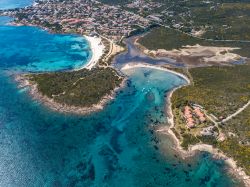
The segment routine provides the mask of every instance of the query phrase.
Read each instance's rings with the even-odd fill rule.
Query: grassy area
[[[213,113],[217,116],[223,116],[225,117],[231,114],[241,107],[250,100],[250,67],[249,63],[244,65],[240,65],[229,67],[206,67],[189,69],[189,71],[193,78],[193,84],[179,89],[174,92],[172,97],[174,120],[175,123],[174,132],[181,141],[182,148],[187,149],[189,145],[193,145],[199,142],[201,142],[212,145],[220,149],[227,155],[236,160],[238,165],[246,171],[249,176],[250,172],[250,107],[248,107],[238,115],[223,124],[219,125],[219,129],[217,128],[216,132],[222,132],[225,136],[225,141],[218,141],[214,136],[202,136],[198,133],[203,127],[210,126],[212,122],[209,124],[200,125],[192,129],[187,129],[185,121],[182,111],[183,107],[189,103],[194,103],[202,105],[209,113]]]
[[[163,24],[167,25],[171,27],[175,27],[175,25],[179,25],[179,29],[185,32],[191,33],[193,29],[194,30],[204,30],[205,32],[202,37],[213,39],[250,40],[250,25],[248,24],[250,21],[250,2],[246,0],[222,0],[224,1],[218,0],[203,1],[197,0],[174,0],[176,1],[168,0],[153,0],[153,1],[162,3],[161,7],[157,9],[145,9],[145,13],[142,13],[142,15],[148,15],[156,13],[161,15],[161,19],[163,20]]]
[[[244,169],[249,176],[250,174],[250,146],[244,145],[242,145],[238,143],[238,139],[234,138],[231,138],[217,144],[217,147],[229,156],[236,160],[238,165]]]
[[[250,175],[250,106],[245,109],[245,110],[235,117],[227,122],[222,126],[221,127],[223,132],[227,134],[229,138],[225,141],[217,144],[217,147],[228,155],[234,158],[241,167],[244,168],[248,175]]]
[[[122,81],[115,70],[111,68],[95,68],[97,69],[90,70],[82,69],[84,70],[69,72],[59,72],[51,73],[35,74],[31,75],[30,79],[38,84],[38,89],[42,94],[48,96],[46,97],[52,98],[57,102],[69,105],[76,106],[88,107],[99,102],[105,94],[110,94]]]
[[[173,29],[161,27],[154,29],[143,37],[139,39],[139,43],[145,47],[150,50],[163,49],[170,50],[175,49],[179,49],[184,46],[187,45],[192,45],[199,44],[205,46],[229,47],[238,47],[241,48],[233,51],[233,52],[238,54],[244,57],[249,57],[250,59],[250,53],[247,51],[250,51],[250,43],[228,42],[218,42],[208,41],[196,38]]]
[[[225,132],[233,132],[236,138],[240,139],[240,140],[243,145],[248,144],[250,145],[250,106],[248,106],[245,110],[238,115],[233,118],[225,123],[222,127],[222,130]]]
[[[199,6],[191,8],[192,15],[191,19],[194,20],[194,26],[198,27],[206,25],[210,27],[205,30],[206,31],[203,37],[217,39],[222,39],[245,40],[250,40],[250,24],[246,24],[250,22],[250,2],[234,1],[236,2],[228,1],[223,1],[225,2],[209,10],[209,5],[205,6]]]
[[[241,65],[226,67],[210,67],[194,68],[189,70],[189,71],[193,78],[194,85],[182,88],[176,91],[173,95],[172,99],[173,103],[173,107],[177,108],[188,102],[196,103],[204,106],[207,111],[219,117],[225,117],[235,112],[239,108],[243,106],[250,98],[250,64]]]
[[[204,122],[206,123],[199,124],[194,128],[189,129],[189,128],[186,127],[186,124],[182,110],[183,108],[181,107],[179,108],[173,108],[174,119],[175,125],[173,129],[172,127],[172,130],[176,136],[181,142],[181,146],[185,149],[187,149],[189,145],[193,145],[198,143],[200,142],[204,142],[204,136],[203,138],[200,134],[200,131],[205,127],[207,127],[213,125],[210,121]]]

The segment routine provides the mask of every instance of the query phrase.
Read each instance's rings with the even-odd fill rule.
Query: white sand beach
[[[138,63],[136,64],[132,63],[130,64],[126,64],[126,65],[122,67],[122,70],[137,68],[141,68],[145,67],[148,68],[155,69],[163,71],[169,72],[178,76],[186,80],[188,84],[190,84],[190,80],[184,75],[180,73],[173,71],[163,67],[153,65],[142,63]]]
[[[105,47],[102,43],[102,42],[101,38],[97,37],[83,36],[86,38],[90,45],[92,52],[92,56],[88,63],[81,68],[80,69],[84,68],[89,69],[91,69],[96,66],[99,60],[102,56],[104,52]]]

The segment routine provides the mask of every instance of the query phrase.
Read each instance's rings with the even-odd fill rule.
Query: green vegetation
[[[218,39],[222,39],[245,40],[250,40],[250,33],[249,35],[250,27],[249,23],[250,21],[250,4],[248,0],[248,2],[236,1],[231,1],[227,0],[222,3],[218,5],[213,8],[208,8],[212,5],[203,6],[205,5],[193,7],[191,9],[192,15],[190,20],[194,20],[194,27],[199,28],[208,26],[209,28],[205,29],[206,31],[203,37],[207,38]]]
[[[97,69],[90,70],[82,69],[84,70],[69,72],[61,72],[49,73],[37,74],[29,75],[31,80],[38,84],[38,89],[42,94],[54,99],[54,101],[72,106],[77,106],[88,107],[98,103],[105,95],[109,94],[120,84],[122,80],[114,69],[110,68],[95,68]]]
[[[250,43],[230,42],[206,41],[208,40],[199,39],[186,34],[174,29],[162,27],[161,27],[154,29],[143,37],[139,39],[139,43],[145,47],[150,50],[163,49],[170,50],[175,49],[179,49],[184,46],[187,45],[195,45],[197,44],[205,46],[229,47],[238,47],[241,48],[233,51],[233,52],[238,54],[244,57],[250,57],[250,53],[247,51],[250,51]]]
[[[194,145],[200,142],[205,142],[205,140],[209,139],[210,141],[210,137],[204,138],[204,137],[200,135],[200,131],[204,128],[213,125],[213,123],[209,121],[205,122],[201,124],[196,125],[196,127],[194,128],[190,128],[190,129],[186,127],[186,122],[184,118],[183,111],[184,105],[181,107],[177,108],[173,108],[174,120],[175,124],[174,128],[171,129],[174,133],[177,138],[181,141],[181,145],[184,149],[188,149],[189,144],[190,145]],[[213,138],[214,139],[215,138],[211,137],[211,142]],[[187,104],[186,102],[185,106]]]
[[[202,128],[213,125],[211,121],[191,129],[186,128],[186,123],[182,111],[184,106],[191,103],[199,104],[204,107],[207,112],[214,114],[218,117],[222,116],[226,117],[235,112],[250,100],[250,64],[245,64],[243,65],[216,67],[204,67],[189,69],[189,72],[193,79],[193,84],[179,89],[174,92],[172,98],[172,106],[174,117],[175,126],[173,131],[180,140],[184,149],[187,149],[189,145],[193,145],[199,142],[201,142],[212,145],[218,148],[226,154],[236,160],[238,165],[244,169],[249,176],[250,172],[250,106],[249,106],[239,114],[230,120],[216,127],[214,127],[216,132],[220,134],[224,133],[225,140],[218,140],[213,136],[201,136],[199,133]],[[185,72],[182,68],[179,72]]]
[[[239,139],[240,139],[242,145],[250,145],[250,106],[248,106],[245,110],[230,120],[228,121],[223,125],[221,127],[224,132],[233,132],[235,137],[236,137]]]
[[[250,23],[250,2],[247,0],[211,0],[207,1],[193,0],[174,0],[176,1],[168,0],[152,0],[155,2],[159,2],[163,5],[156,9],[143,9],[146,10],[140,14],[143,15],[148,15],[158,13],[163,21],[162,23],[169,26],[173,28],[177,28],[184,32],[189,33],[195,30],[196,31],[202,30],[206,32],[201,37],[212,39],[227,40],[250,40],[250,25],[247,23]]]
[[[178,108],[183,105],[189,102],[195,103],[204,106],[207,111],[214,114],[215,116],[220,117],[220,116],[225,117],[235,112],[239,108],[246,104],[250,98],[250,64],[245,64],[247,65],[242,65],[222,67],[210,67],[194,68],[189,70],[190,74],[192,75],[194,84],[186,87],[183,87],[174,92],[172,99],[174,108]]]
[[[238,165],[244,169],[249,176],[250,174],[250,146],[248,145],[242,145],[238,143],[238,139],[234,138],[230,138],[225,141],[221,142],[218,143],[217,147],[229,156],[236,160]]]
[[[200,140],[196,137],[191,134],[184,133],[182,136],[182,141],[181,145],[184,149],[188,149],[189,144],[190,145],[194,145],[200,142]]]
[[[216,146],[225,153],[233,158],[237,161],[238,165],[245,169],[245,170],[249,176],[250,174],[250,106],[238,115],[221,126],[223,132],[228,135],[228,139],[223,142],[219,142]]]

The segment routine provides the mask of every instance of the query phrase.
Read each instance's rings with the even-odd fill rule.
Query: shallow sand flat
[[[190,46],[191,45],[184,46],[180,49],[174,49],[169,51],[164,49],[159,49],[155,51],[153,49],[153,51],[146,49],[142,50],[147,54],[150,54],[156,57],[168,57],[180,60],[181,61],[188,64],[208,64],[213,63],[217,64],[224,63],[228,63],[236,61],[240,59],[241,59],[245,58],[237,54],[233,53],[233,51],[238,49],[240,48],[227,47],[223,47],[203,46],[196,44],[198,45]],[[190,62],[189,58],[193,60],[190,60],[195,62]]]

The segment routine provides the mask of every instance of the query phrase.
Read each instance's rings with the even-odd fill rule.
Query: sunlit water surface
[[[0,151],[0,186],[9,187],[71,186],[120,187],[147,187],[170,186],[181,187],[216,186],[220,187],[239,186],[237,182],[227,174],[224,162],[220,160],[214,160],[210,154],[202,153],[185,161],[173,152],[171,139],[165,135],[159,135],[155,133],[155,129],[166,124],[165,105],[166,92],[176,87],[187,83],[178,76],[163,71],[146,68],[138,68],[122,71],[129,78],[124,88],[117,93],[117,97],[107,105],[103,111],[87,116],[65,115],[51,111],[38,102],[31,99],[27,93],[27,89],[18,89],[16,83],[8,72],[19,71],[50,71],[72,69],[81,66],[91,53],[85,40],[81,37],[70,35],[54,35],[33,27],[13,27],[4,25],[7,18],[1,18],[0,35]],[[116,58],[116,64],[126,64],[130,59],[127,53]],[[156,64],[154,60],[144,57],[136,56],[137,62],[145,60],[149,63]]]

